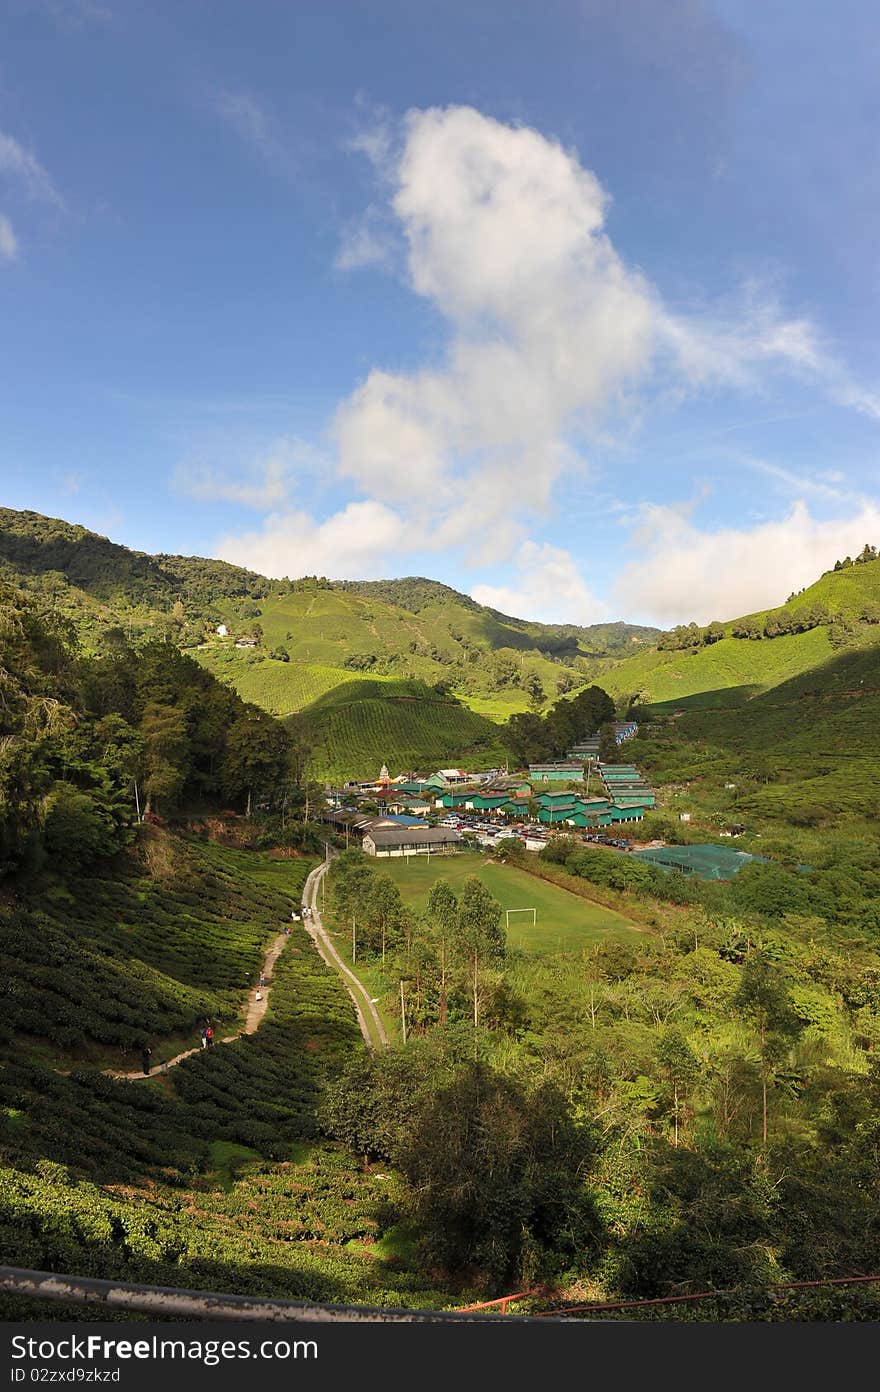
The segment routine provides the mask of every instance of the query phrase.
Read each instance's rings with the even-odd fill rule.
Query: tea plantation
[[[318,1105],[324,1084],[362,1043],[348,995],[316,955],[304,931],[295,927],[275,967],[268,1013],[256,1034],[194,1054],[171,1071],[147,1081],[120,1082],[91,1065],[103,1056],[120,1060],[125,1044],[147,1037],[160,1047],[164,1031],[191,1033],[205,1008],[234,1022],[268,938],[277,933],[313,862],[273,859],[151,829],[136,854],[39,897],[43,905],[6,903],[10,973],[0,1065],[0,1239],[7,1263],[41,1269],[302,1299],[431,1305],[445,1301],[424,1277],[378,1263],[383,1235],[397,1222],[394,1179],[368,1173],[345,1151],[319,1140]],[[9,1298],[0,1307],[6,1318],[42,1316],[38,1305]],[[82,1310],[58,1308],[52,1317],[82,1318]]]

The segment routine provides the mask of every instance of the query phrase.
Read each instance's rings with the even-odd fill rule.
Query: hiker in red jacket
[[[209,1047],[214,1045],[214,1030],[212,1025],[208,1024],[206,1028],[206,1040]]]

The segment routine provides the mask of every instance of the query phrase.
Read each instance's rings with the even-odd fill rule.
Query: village
[[[729,879],[751,860],[764,858],[717,844],[667,845],[659,839],[640,840],[635,828],[657,805],[657,795],[634,763],[605,763],[598,759],[599,733],[571,747],[564,761],[531,764],[521,773],[497,768],[478,773],[451,766],[423,775],[410,770],[392,776],[384,763],[376,780],[346,782],[339,788],[328,788],[323,820],[349,845],[380,858],[450,855],[479,846],[491,850],[504,841],[517,841],[527,851],[540,851],[554,834],[576,835],[581,842],[629,854],[665,870],[704,879]],[[613,726],[618,747],[636,734],[638,725],[630,720]]]

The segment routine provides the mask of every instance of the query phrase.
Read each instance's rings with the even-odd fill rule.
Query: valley
[[[426,581],[277,583],[211,562],[141,557],[50,520],[17,514],[3,544],[0,794],[0,920],[6,971],[0,1061],[0,1224],[9,1261],[22,1267],[304,1300],[451,1309],[525,1287],[542,1291],[522,1308],[543,1309],[715,1290],[691,1309],[693,1319],[876,1319],[875,1292],[825,1285],[780,1297],[774,1287],[871,1270],[877,1248],[876,1124],[880,1041],[880,857],[877,838],[878,560],[848,566],[767,614],[661,635],[572,632],[506,619]],[[671,872],[546,815],[541,850],[503,836],[484,846],[452,842],[451,854],[366,855],[326,818],[328,788],[388,795],[378,769],[426,775],[501,779],[496,808],[524,784],[537,826],[541,768],[629,712],[625,757],[653,792],[636,825],[640,845],[734,847],[757,857],[726,879]],[[320,896],[323,926],[381,1022],[369,1048],[345,983],[290,914],[330,846],[333,857]],[[262,1016],[244,1031],[262,964],[287,925]],[[6,1317],[40,1318],[37,1303],[5,1296]],[[683,1318],[675,1303],[639,1307],[638,1318]],[[563,764],[558,806],[580,793]],[[435,826],[446,809],[431,803],[417,824]],[[152,1050],[150,1077],[135,1075],[145,1044]],[[205,1020],[223,1047],[198,1047]]]

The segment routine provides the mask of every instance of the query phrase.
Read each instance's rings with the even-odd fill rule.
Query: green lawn
[[[418,910],[424,909],[431,886],[437,878],[446,878],[458,893],[468,875],[478,875],[505,910],[532,907],[537,910],[534,927],[528,914],[511,917],[508,938],[509,946],[529,952],[575,951],[604,937],[627,937],[640,931],[623,916],[599,903],[592,903],[510,865],[491,863],[482,854],[466,852],[455,856],[413,856],[409,860],[395,859],[382,860],[380,867],[398,883],[405,902]]]

